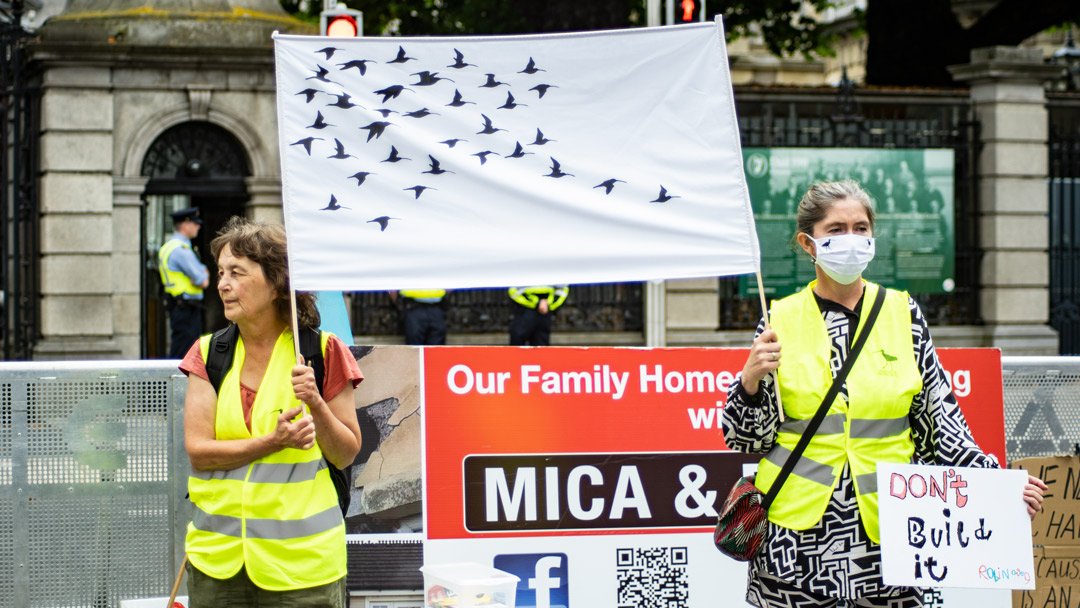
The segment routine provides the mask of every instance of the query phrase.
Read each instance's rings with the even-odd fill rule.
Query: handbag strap
[[[886,289],[882,286],[878,286],[877,294],[862,330],[848,354],[842,367],[835,377],[831,386],[814,416],[809,422],[798,443],[785,462],[762,502],[763,509],[767,510],[779,492],[783,484],[789,476],[825,417],[869,335],[884,302]]]

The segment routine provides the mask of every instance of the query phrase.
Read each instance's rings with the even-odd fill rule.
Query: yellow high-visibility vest
[[[188,276],[181,271],[171,270],[168,265],[169,256],[177,249],[182,248],[191,249],[190,245],[178,239],[173,238],[166,242],[158,252],[158,269],[165,290],[168,295],[176,297],[183,295],[202,296],[203,290],[194,284]]]
[[[906,292],[888,290],[879,316],[846,380],[848,400],[838,394],[819,428],[769,509],[769,521],[794,530],[807,530],[820,521],[846,462],[854,482],[860,515],[869,539],[879,542],[878,503],[876,468],[878,462],[911,463],[914,448],[908,416],[913,397],[922,390],[922,379],[913,351],[911,315]],[[812,291],[816,281],[806,288],[772,304],[771,322],[781,344],[783,354],[777,380],[786,419],[780,426],[775,447],[761,460],[755,484],[766,493],[832,384],[830,362],[832,343]],[[880,286],[867,282],[855,338],[859,335]]]
[[[336,493],[318,443],[308,450],[286,448],[237,469],[221,471],[193,471],[188,482],[189,496],[194,505],[194,516],[187,529],[186,550],[192,564],[210,577],[227,580],[245,567],[250,580],[260,587],[274,592],[301,589],[332,583],[346,575],[345,528]],[[239,381],[245,355],[243,339],[237,341],[232,368],[226,373],[219,392],[215,420],[215,436],[219,441],[264,436],[275,429],[280,412],[302,405],[292,392],[291,370],[295,363],[292,333],[286,329],[277,340],[253,406],[249,432],[244,420]],[[210,335],[199,340],[206,361]],[[325,355],[328,333],[322,332],[321,346]]]
[[[407,289],[405,290],[400,290],[399,294],[403,297],[423,302],[432,303],[436,303],[446,296],[446,289]]]
[[[509,287],[508,292],[509,297],[516,303],[526,308],[536,309],[541,299],[548,299],[548,311],[555,311],[566,301],[570,288],[566,285],[538,285],[536,286],[527,286]]]

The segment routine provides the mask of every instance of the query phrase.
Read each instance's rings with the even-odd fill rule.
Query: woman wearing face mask
[[[935,352],[925,320],[917,304],[905,293],[886,289],[883,305],[866,343],[822,422],[770,508],[767,538],[749,566],[747,601],[756,607],[815,607],[854,606],[904,608],[923,606],[921,589],[887,586],[882,582],[877,513],[876,462],[892,462],[997,468],[999,463],[976,446]],[[815,262],[816,280],[794,295],[772,302],[769,330],[761,323],[744,367],[730,389],[722,423],[725,440],[731,449],[763,455],[754,484],[766,492],[837,374],[881,287],[860,278],[874,255],[874,212],[868,195],[853,181],[813,183],[798,205],[796,244]],[[1023,497],[1032,516],[1041,509],[1043,482],[1031,476]],[[780,415],[776,397],[778,384],[784,416]]]

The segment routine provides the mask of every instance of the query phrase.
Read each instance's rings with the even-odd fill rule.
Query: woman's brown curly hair
[[[211,243],[212,256],[217,260],[223,248],[228,245],[233,255],[250,259],[260,266],[267,281],[275,293],[274,303],[279,319],[291,326],[290,287],[286,236],[283,226],[249,220],[240,216],[231,217]],[[319,328],[320,318],[313,294],[306,292],[296,292],[298,325],[303,328]]]

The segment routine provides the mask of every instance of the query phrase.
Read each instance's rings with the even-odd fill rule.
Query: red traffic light
[[[339,8],[322,11],[320,18],[320,35],[331,37],[357,37],[362,35],[363,24],[361,11],[345,8],[344,4],[338,4]]]
[[[355,18],[349,15],[340,15],[330,18],[328,21],[325,35],[332,37],[356,37],[359,32],[358,24]]]
[[[690,23],[704,20],[704,4],[705,0],[678,0],[676,7],[675,23]],[[668,0],[674,2],[677,0]]]

